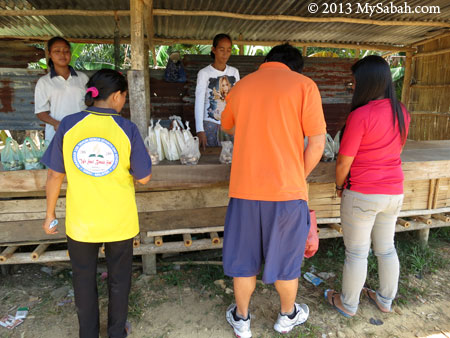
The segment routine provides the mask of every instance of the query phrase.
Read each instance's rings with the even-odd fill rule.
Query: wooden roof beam
[[[209,16],[258,21],[288,21],[312,23],[325,23],[334,22],[358,24],[386,26],[415,26],[438,27],[450,27],[450,22],[428,21],[412,21],[390,20],[378,20],[354,18],[342,17],[307,17],[280,15],[254,15],[228,12],[218,11],[201,11],[181,10],[159,9],[153,9],[153,16]],[[130,10],[92,10],[52,9],[46,10],[0,10],[0,16],[49,16],[58,15],[93,16],[130,16]]]
[[[298,47],[326,47],[333,48],[356,49],[374,50],[392,52],[408,51],[415,52],[416,48],[398,46],[369,44],[365,43],[360,44],[354,43],[320,42],[316,42],[278,41],[263,41],[241,40],[233,40],[233,43],[239,45],[250,45],[273,46],[283,43],[288,42],[292,45]],[[153,41],[155,45],[189,44],[211,45],[211,40],[181,39],[176,39],[154,38]],[[40,37],[32,36],[0,36],[0,40],[23,40],[31,42],[44,42],[49,40],[53,36],[44,36]],[[77,43],[88,43],[111,44],[115,43],[113,39],[97,39],[75,38],[66,37],[67,40]],[[121,43],[127,44],[131,43],[129,38],[121,38]]]

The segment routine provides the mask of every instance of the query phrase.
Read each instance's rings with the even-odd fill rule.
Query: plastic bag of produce
[[[169,160],[171,160],[170,148],[169,133],[168,129],[163,127],[161,127],[159,132],[161,145],[162,148],[164,153],[164,157]],[[158,123],[159,123],[158,121],[157,125],[158,127]]]
[[[334,152],[336,158],[339,152],[340,146],[340,137],[341,131],[338,131],[335,136],[334,139]]]
[[[39,138],[39,158],[43,158],[42,157],[47,149],[50,143],[51,142],[40,137]]]
[[[160,124],[160,120],[158,120],[156,124],[153,128],[154,134],[155,134],[155,138],[156,146],[160,161],[164,160],[166,156],[165,155],[164,148],[162,144],[161,137],[161,131],[162,131],[166,128],[163,128]]]
[[[221,153],[219,159],[220,162],[224,164],[229,164],[232,162],[233,144],[231,141],[223,141],[221,142],[222,148]]]
[[[21,151],[23,156],[25,169],[28,170],[42,169],[45,167],[39,162],[41,155],[41,154],[40,150],[33,141],[30,137],[26,137],[22,145],[22,147]]]
[[[168,160],[175,161],[173,160],[178,160],[180,154],[178,149],[176,133],[176,129],[171,129],[173,130],[168,131],[169,139],[169,147],[168,151],[166,155],[168,159]]]
[[[326,136],[326,141],[324,151],[322,158],[322,161],[328,162],[329,161],[333,161],[334,159],[334,141],[332,137],[327,133]]]
[[[184,138],[186,143],[191,139],[193,138],[193,136],[191,132],[190,133],[189,121],[186,121],[186,129],[182,130]]]
[[[182,131],[178,126],[175,128],[176,144],[179,155],[181,155],[182,152],[185,146],[185,139]]]
[[[16,141],[10,137],[8,137],[5,142],[5,146],[1,153],[1,161],[3,168],[3,170],[8,171],[20,170],[24,169],[23,158],[20,150],[18,145]]]
[[[183,151],[180,156],[180,160],[182,164],[190,165],[194,165],[197,164],[200,157],[199,145],[199,141],[198,137],[192,137],[187,141],[183,150]]]

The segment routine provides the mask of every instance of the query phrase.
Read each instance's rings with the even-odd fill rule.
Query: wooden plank
[[[228,187],[216,187],[208,189],[197,189],[174,191],[144,192],[136,194],[136,203],[138,208],[138,212],[148,212],[172,210],[179,210],[203,208],[210,208],[228,206]],[[16,221],[25,220],[44,219],[46,210],[46,199],[27,199],[25,200],[16,200],[0,201],[0,221]],[[56,207],[56,213],[58,218],[65,218],[65,208],[66,198],[59,198]],[[34,210],[30,214],[28,210]]]
[[[139,219],[141,231],[153,231],[170,230],[186,228],[196,228],[214,226],[223,226],[224,224],[227,207],[213,207],[209,208],[202,208],[186,210],[182,209],[166,211],[160,211],[148,213],[139,213]]]

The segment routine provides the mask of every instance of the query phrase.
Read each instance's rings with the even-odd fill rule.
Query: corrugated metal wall
[[[341,128],[349,111],[349,104],[351,100],[351,94],[347,89],[347,85],[352,81],[350,69],[354,59],[325,58],[305,58],[304,74],[312,78],[318,85],[323,101],[323,105],[329,133],[333,135]],[[211,62],[210,57],[205,55],[185,55],[184,62],[187,78],[187,83],[168,83],[164,81],[164,69],[150,70],[151,106],[151,117],[167,119],[170,115],[179,115],[185,120],[191,121],[191,126],[194,126],[194,111],[195,91],[197,72]],[[39,77],[45,74],[43,70],[0,69],[0,129],[40,129],[40,123],[34,115],[34,87]],[[264,57],[238,56],[231,56],[229,64],[238,68],[242,77],[256,70],[263,61]],[[130,116],[127,105],[124,110],[124,116]],[[86,75],[93,74],[89,70]]]

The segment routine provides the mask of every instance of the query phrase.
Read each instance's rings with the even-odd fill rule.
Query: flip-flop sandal
[[[351,315],[345,312],[336,306],[334,300],[334,296],[339,293],[331,289],[327,289],[326,291],[325,289],[324,295],[326,302],[332,306],[342,315],[345,317],[350,318],[354,316],[355,315]],[[331,297],[331,304],[328,298],[328,292],[333,292],[332,296]]]
[[[380,306],[376,299],[375,297],[375,299],[371,296],[372,292],[376,294],[376,293],[374,290],[364,287],[363,290],[364,295],[369,299],[370,303],[371,303],[377,307],[380,311],[384,313],[387,313],[392,312]]]

